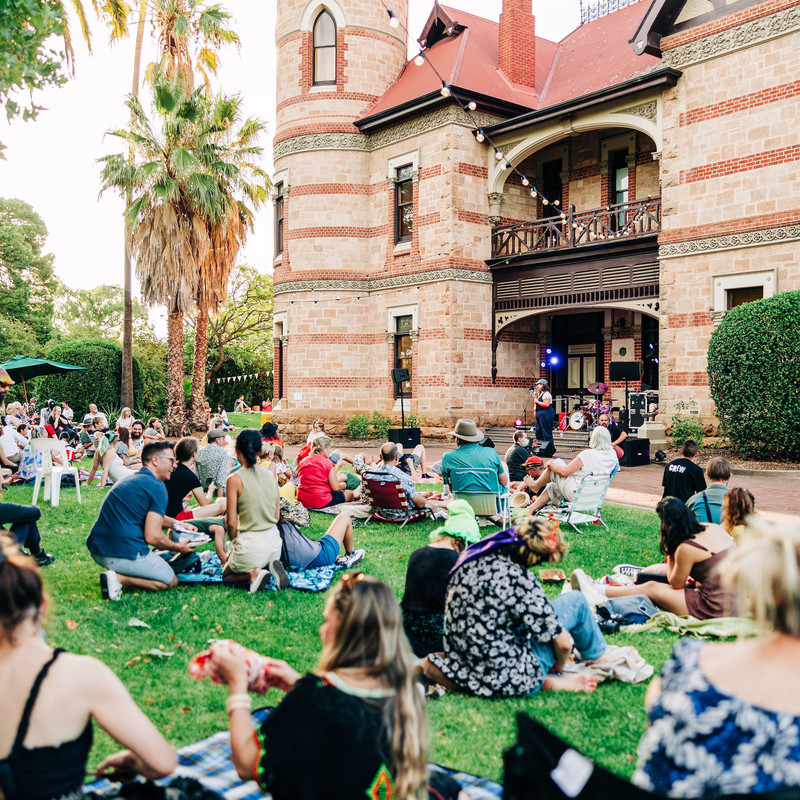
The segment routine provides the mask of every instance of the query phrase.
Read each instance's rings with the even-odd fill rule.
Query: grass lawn
[[[43,571],[52,604],[46,628],[51,645],[100,658],[119,675],[135,699],[175,746],[187,744],[226,727],[225,688],[190,679],[187,670],[188,659],[214,639],[229,637],[268,655],[284,658],[301,671],[314,669],[320,646],[317,633],[327,593],[268,592],[250,596],[246,591],[222,587],[186,586],[156,594],[124,594],[121,602],[107,603],[100,598],[99,571],[84,544],[107,489],[83,488],[83,505],[77,505],[74,489],[62,489],[59,509],[43,504],[40,527],[47,550],[56,556],[55,564]],[[646,684],[635,686],[609,682],[590,695],[544,693],[530,699],[488,701],[452,694],[429,703],[433,761],[500,780],[502,776],[502,754],[515,738],[515,714],[523,710],[544,722],[547,726],[614,771],[627,776],[633,771],[636,745],[646,725],[643,703]],[[604,511],[611,533],[593,526],[585,535],[567,534],[571,546],[563,565],[567,572],[580,565],[592,576],[605,574],[618,562],[651,563],[658,558],[658,523],[654,512],[608,504]],[[434,522],[422,522],[400,527],[376,522],[356,529],[356,546],[367,549],[363,570],[390,584],[401,597],[407,560],[412,550],[425,544]],[[608,637],[615,644],[634,644],[658,671],[676,641],[670,634],[645,634]],[[117,746],[98,728],[90,768]],[[31,503],[32,487],[15,485],[3,496],[8,502]],[[311,537],[319,537],[333,518],[312,512]],[[264,702],[276,705],[282,695],[273,689]],[[149,628],[128,626],[131,617],[147,622]],[[150,655],[152,649],[174,654],[169,657]]]

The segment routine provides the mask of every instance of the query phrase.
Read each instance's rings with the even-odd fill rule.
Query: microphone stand
[[[533,397],[536,390],[531,388],[529,396],[527,400],[523,409],[523,415],[524,427],[527,428],[527,417],[526,413],[527,407]]]

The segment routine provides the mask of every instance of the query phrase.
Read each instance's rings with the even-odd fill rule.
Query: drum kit
[[[562,415],[559,425],[559,430],[571,429],[575,431],[590,430],[595,427],[601,414],[608,414],[613,423],[612,410],[611,406],[601,403],[600,398],[610,389],[606,384],[595,382],[587,386],[587,392],[596,396],[587,403],[580,403],[573,407],[573,412]],[[582,401],[582,397],[577,397],[578,401]]]

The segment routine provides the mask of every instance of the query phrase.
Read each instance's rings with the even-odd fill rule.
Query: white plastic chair
[[[453,470],[451,474],[451,487],[455,498],[465,500],[471,505],[476,516],[483,517],[499,515],[502,519],[503,527],[508,527],[510,523],[509,492],[499,484],[498,475],[494,470],[479,468],[481,469],[461,469]],[[477,479],[480,489],[466,491],[462,487],[467,484],[475,484]]]
[[[82,503],[80,488],[79,469],[70,464],[66,451],[65,441],[53,439],[32,439],[31,444],[32,452],[37,463],[32,503],[35,507],[40,487],[44,478],[44,501],[50,501],[52,507],[58,507],[60,498],[61,475],[73,475],[75,481],[78,502]],[[63,466],[53,463],[53,453],[58,456]],[[37,454],[41,454],[41,461],[37,458]]]

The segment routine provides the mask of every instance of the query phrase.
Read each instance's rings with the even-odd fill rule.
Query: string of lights
[[[453,88],[438,71],[430,59],[426,56],[427,46],[417,42],[420,47],[418,54],[414,57],[413,61],[416,66],[421,67],[426,64],[434,73],[441,84],[440,95],[445,98],[452,98],[458,102],[473,124],[476,141],[480,143],[485,143],[493,150],[496,161],[503,162],[505,168],[518,176],[523,187],[528,188],[530,195],[533,199],[540,199],[544,207],[550,205],[558,209],[562,221],[566,220],[566,215],[560,207],[561,203],[559,199],[550,200],[540,191],[535,182],[509,161],[499,145],[495,143],[483,128],[480,122],[473,113],[478,108],[475,101],[464,101],[458,97]],[[401,28],[407,39],[410,35],[408,30],[384,1],[380,0],[381,4],[388,14],[390,27],[395,28]],[[583,228],[581,223],[574,220],[572,224],[574,229]]]

